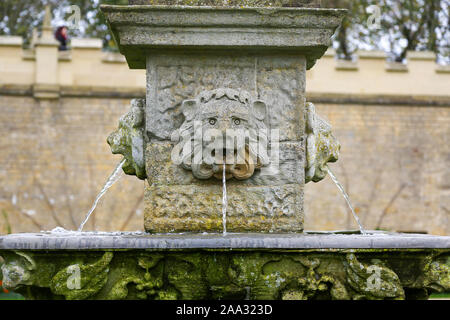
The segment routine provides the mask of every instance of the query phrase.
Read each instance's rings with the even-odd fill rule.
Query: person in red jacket
[[[59,27],[58,27],[55,33],[55,37],[59,42],[60,43],[59,50],[62,51],[68,50],[67,43],[68,39],[67,28],[66,26],[61,26]]]

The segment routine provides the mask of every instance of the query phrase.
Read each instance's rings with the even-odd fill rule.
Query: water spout
[[[222,209],[222,214],[223,230],[223,234],[225,237],[227,233],[226,224],[227,204],[227,199],[226,180],[226,166],[224,162],[223,167],[223,174],[222,178],[223,188]]]
[[[352,213],[354,218],[356,221],[359,227],[361,234],[366,235],[367,233],[363,227],[358,217],[355,212],[348,195],[345,191],[345,190],[341,184],[331,170],[327,167],[327,171],[329,175],[338,188],[341,192],[346,202]]]
[[[123,159],[116,167],[113,172],[110,176],[100,192],[97,196],[93,204],[82,223],[80,225],[77,232],[81,232],[84,226],[87,222],[95,209],[99,201],[109,188],[116,182],[120,179],[123,173],[122,167],[127,159]]]

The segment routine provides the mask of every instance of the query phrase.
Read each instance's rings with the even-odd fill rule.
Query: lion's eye
[[[240,119],[235,118],[234,120],[234,124],[236,125],[240,125],[241,122]]]
[[[210,126],[211,125],[215,125],[217,121],[215,118],[210,118],[209,121]]]

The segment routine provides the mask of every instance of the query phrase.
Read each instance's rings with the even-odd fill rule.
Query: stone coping
[[[172,5],[170,6],[178,5],[201,6],[235,7],[295,7],[318,6],[320,5],[320,0],[225,0],[227,1],[221,0],[129,0],[129,5]]]
[[[0,46],[22,46],[23,42],[23,41],[22,37],[18,36],[6,36],[2,35],[1,37],[0,35]]]
[[[157,250],[204,249],[286,249],[294,250],[311,249],[450,249],[450,237],[419,234],[403,234],[372,231],[367,235],[325,232],[319,233],[289,234],[228,234],[224,236],[220,234],[149,234],[142,232],[90,232],[60,231],[58,232],[25,233],[13,234],[0,237],[0,250],[84,250],[107,249],[153,249]]]
[[[84,49],[100,49],[103,47],[103,43],[101,39],[97,38],[73,38],[70,43],[71,48]]]
[[[105,16],[122,54],[126,57],[129,67],[133,69],[144,69],[146,65],[146,57],[155,50],[191,50],[195,51],[220,50],[233,54],[240,53],[244,50],[248,52],[262,52],[285,51],[294,52],[307,57],[307,69],[311,68],[317,60],[324,54],[331,42],[331,37],[346,13],[344,9],[280,8],[256,8],[252,7],[234,8],[217,7],[161,6],[140,5],[136,6],[123,6],[101,5],[101,9]]]

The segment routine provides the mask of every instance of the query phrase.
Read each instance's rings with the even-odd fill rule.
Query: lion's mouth
[[[233,177],[239,180],[244,180],[250,178],[254,173],[255,169],[260,168],[261,164],[257,161],[255,161],[255,157],[251,156],[247,145],[245,148],[239,151],[235,149],[231,150],[224,149],[222,154],[223,154],[223,164],[214,164],[213,167],[214,177],[221,180],[223,177],[223,167],[225,164],[225,177],[227,180]],[[227,163],[231,156],[232,160],[233,159],[232,163]]]
[[[213,154],[213,163],[215,158],[215,163],[209,164],[205,162],[198,164],[193,163],[189,168],[191,169],[195,177],[199,179],[208,179],[212,177],[221,180],[223,179],[223,167],[225,164],[225,178],[230,179],[234,177],[238,180],[244,180],[249,178],[254,174],[255,170],[263,166],[256,154],[250,152],[247,144],[245,147],[237,150],[234,149],[229,151],[227,160],[227,150],[223,150],[223,154],[221,156],[222,161],[216,159],[215,154]]]

